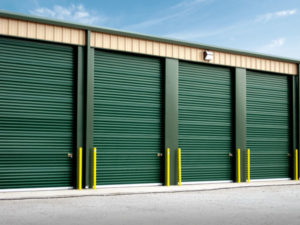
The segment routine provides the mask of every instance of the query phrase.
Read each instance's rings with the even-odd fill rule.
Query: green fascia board
[[[296,59],[280,57],[252,52],[234,49],[218,47],[218,46],[205,45],[197,43],[183,41],[181,40],[164,38],[155,36],[141,34],[139,33],[129,32],[113,29],[106,28],[102,27],[92,26],[61,21],[57,20],[47,19],[40,17],[16,13],[9,12],[0,10],[0,17],[15,19],[23,20],[27,21],[43,23],[51,25],[54,25],[80,29],[106,33],[124,36],[129,37],[162,42],[165,43],[183,45],[189,47],[194,47],[208,50],[212,50],[229,53],[262,58],[267,59],[289,62],[294,63],[300,63],[300,60]]]

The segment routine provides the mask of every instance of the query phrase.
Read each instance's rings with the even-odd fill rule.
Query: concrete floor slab
[[[96,189],[70,190],[29,190],[22,190],[18,191],[2,190],[0,192],[0,200],[11,200],[34,199],[64,198],[78,197],[93,196],[102,196],[125,195],[143,194],[152,193],[162,193],[185,192],[204,191],[225,189],[242,188],[258,187],[267,186],[277,186],[296,185],[300,185],[300,181],[288,180],[270,180],[268,181],[258,181],[247,183],[213,183],[191,184],[187,184],[180,186],[168,186],[129,186],[101,187]]]

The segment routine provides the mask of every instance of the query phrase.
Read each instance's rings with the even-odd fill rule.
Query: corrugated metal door
[[[0,188],[26,188],[49,187],[61,187],[72,186],[72,160],[67,156],[74,150],[74,140],[73,136],[74,126],[74,55],[73,48],[64,46],[12,39],[8,39],[1,37],[0,42],[0,153]]]
[[[97,147],[97,185],[118,184],[162,183],[161,170],[161,158],[156,155],[162,152],[163,142],[163,81],[161,60],[157,58],[152,58],[109,52],[96,50],[95,53],[95,72],[94,105],[94,146]]]
[[[251,178],[254,179],[279,178],[289,178],[289,157],[288,157],[290,146],[290,130],[289,126],[290,116],[288,77],[283,75],[268,74],[259,72],[247,71],[247,145],[251,150]]]
[[[183,182],[206,181],[232,180],[232,159],[229,155],[232,151],[232,84],[231,73],[229,68],[216,67],[194,63],[180,62],[179,67],[179,145],[182,149],[182,178]]]

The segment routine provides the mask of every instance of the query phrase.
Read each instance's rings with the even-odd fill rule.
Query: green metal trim
[[[170,59],[166,58],[165,61],[165,149],[164,153],[165,159],[165,185],[167,182],[167,171],[166,167],[167,163],[167,148],[170,148],[170,185],[177,185],[178,181],[177,170],[177,161],[178,139],[178,68],[179,64],[178,60],[174,59]]]
[[[78,47],[77,50],[77,98],[76,111],[77,119],[76,128],[77,132],[76,143],[76,156],[75,154],[76,162],[76,182],[75,186],[78,190],[79,184],[79,147],[83,147],[84,141],[84,48],[82,47]]]
[[[241,181],[244,182],[246,181],[247,169],[247,163],[246,159],[247,156],[246,151],[247,153],[246,144],[246,69],[239,68],[235,68],[235,88],[234,92],[235,98],[235,112],[234,116],[235,136],[235,150],[233,154],[236,154],[238,148],[239,150],[240,148],[241,156]],[[235,181],[239,180],[238,179],[238,169],[237,171],[238,165],[237,161],[236,159],[235,168]]]
[[[86,127],[85,129],[86,133],[85,141],[86,139],[85,146],[85,164],[86,162],[85,169],[85,187],[89,187],[92,188],[93,184],[93,157],[92,159],[93,155],[92,153],[93,149],[93,122],[94,96],[93,98],[94,92],[94,49],[90,47],[90,41],[87,41],[86,52],[86,125],[85,123]],[[87,40],[91,40],[90,39],[91,32],[89,30],[87,31],[86,32],[86,36]]]
[[[300,140],[300,64],[298,64],[298,75],[296,79],[296,87],[298,92],[297,95],[296,102],[296,106],[297,112],[296,110],[297,116],[296,118],[297,122],[297,140],[296,145],[298,149],[298,176],[300,176],[300,168],[299,164],[300,158]]]
[[[291,154],[293,157],[291,164],[292,163],[291,169],[292,167],[291,175],[292,179],[295,179],[295,174],[296,162],[295,151],[297,147],[297,104],[296,98],[297,96],[296,81],[296,77],[291,77],[291,87],[292,85],[291,92],[291,114],[292,112],[291,118],[291,122],[292,140],[292,150]]]
[[[47,19],[39,17],[34,16],[30,16],[23,14],[7,12],[7,11],[0,10],[0,17],[8,18],[17,19],[34,22],[44,23],[46,24],[62,26],[86,30],[86,29],[97,32],[102,32],[112,34],[120,35],[128,37],[139,38],[147,40],[157,41],[166,43],[182,45],[190,47],[195,47],[210,50],[220,51],[223,52],[243,55],[263,58],[288,62],[295,63],[300,63],[300,60],[296,59],[286,58],[262,54],[253,52],[243,51],[235,49],[225,48],[209,45],[204,45],[197,43],[187,42],[179,40],[163,38],[149,35],[145,35],[137,33],[121,31],[120,30],[91,26],[87,26],[85,25],[66,22],[55,20]]]

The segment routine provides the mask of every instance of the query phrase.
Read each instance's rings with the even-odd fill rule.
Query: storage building
[[[179,41],[89,26],[75,24],[4,12],[0,13],[0,189],[35,188],[89,188],[110,185],[173,185],[198,182],[242,182],[261,179],[298,179],[299,117],[299,61],[295,60]]]

